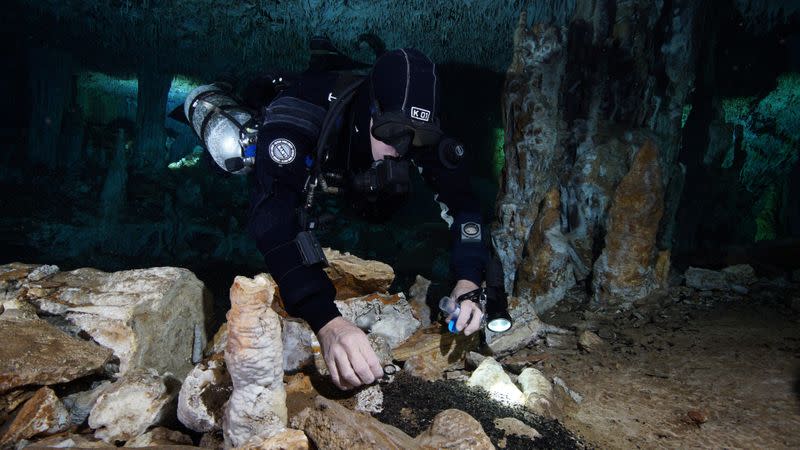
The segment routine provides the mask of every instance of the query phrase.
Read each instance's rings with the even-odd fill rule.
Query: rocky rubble
[[[368,415],[382,412],[384,397],[382,386],[395,378],[389,374],[380,383],[345,394],[349,407],[319,396],[312,407],[288,413],[286,395],[317,396],[319,385],[305,374],[284,375],[298,370],[315,371],[311,361],[321,359],[318,341],[304,322],[284,316],[273,302],[276,287],[269,276],[237,277],[232,287],[228,321],[208,343],[205,332],[194,333],[196,323],[205,323],[205,291],[201,284],[191,289],[192,275],[173,268],[145,270],[134,273],[107,274],[89,269],[61,273],[51,267],[15,265],[0,267],[0,280],[5,288],[0,331],[10,339],[21,336],[35,345],[3,346],[0,379],[4,383],[0,403],[7,419],[0,433],[3,444],[34,442],[43,446],[192,446],[192,438],[174,427],[176,420],[189,429],[204,434],[199,444],[218,448],[343,448],[380,443],[387,448],[494,448],[479,422],[461,410],[444,410],[415,438]],[[439,323],[419,329],[427,282],[418,278],[412,307],[403,294],[384,293],[391,278],[381,266],[345,254],[338,266],[340,282],[350,283],[345,290],[357,296],[335,301],[345,317],[364,328],[383,365],[427,379],[469,379],[469,385],[483,388],[503,402],[509,402],[508,392],[513,392],[511,403],[542,413],[552,413],[552,387],[543,374],[527,369],[510,377],[495,359],[483,356],[471,376],[464,370],[468,353],[479,348],[480,337],[449,334]],[[146,335],[126,325],[142,323],[147,327],[152,313],[166,305],[165,297],[181,305],[195,304],[198,309],[181,323],[173,322],[183,330],[173,339]],[[120,334],[113,340],[106,331],[89,334],[87,314],[96,318],[96,323],[120,325]],[[556,330],[535,319],[520,322],[521,327],[539,337]],[[179,370],[204,347],[206,356],[182,377],[162,369],[167,365]],[[531,344],[531,336],[518,335],[509,349]],[[166,362],[145,368],[139,366],[158,357]],[[175,284],[167,289],[166,276],[174,276]],[[182,359],[169,353],[181,347]],[[60,385],[57,391],[48,388],[41,385]]]

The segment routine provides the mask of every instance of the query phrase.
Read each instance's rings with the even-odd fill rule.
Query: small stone
[[[348,253],[342,253],[325,247],[324,252],[329,265],[325,270],[337,290],[336,299],[341,300],[378,293],[385,293],[393,281],[395,276],[392,267],[382,262],[362,259]]]
[[[310,446],[308,438],[303,431],[294,429],[286,429],[286,430],[274,436],[265,439],[256,437],[249,440],[243,445],[236,450],[308,450]]]
[[[391,348],[396,348],[411,336],[420,326],[420,322],[414,317],[411,307],[402,293],[397,295],[375,294],[334,302],[344,318],[366,330],[371,334],[383,335]]]
[[[47,387],[43,387],[36,392],[21,408],[7,425],[3,427],[3,433],[0,437],[0,447],[43,434],[54,434],[66,430],[69,426],[69,413],[55,394],[53,390]]]
[[[685,274],[686,285],[695,289],[703,291],[718,290],[727,290],[729,285],[725,273],[707,269],[690,267]]]
[[[582,351],[590,352],[599,348],[605,345],[605,341],[596,334],[591,331],[586,330],[581,333],[578,340],[578,346]]]
[[[304,320],[280,318],[282,322],[283,356],[283,367],[285,372],[292,372],[300,370],[314,363],[314,352],[319,350],[320,345],[315,335],[308,324]]]
[[[698,410],[691,410],[687,412],[687,415],[692,422],[698,425],[706,423],[708,419],[706,414],[702,411]]]
[[[728,282],[733,285],[737,285],[743,287],[747,286],[756,282],[757,278],[755,271],[751,265],[744,264],[727,267],[721,270]]]
[[[318,396],[315,400],[315,407],[305,409],[291,419],[291,428],[303,430],[310,440],[332,450],[349,450],[361,448],[414,449],[419,448],[414,439],[395,427],[382,423],[366,414],[352,411],[334,401]]]
[[[518,419],[511,417],[506,418],[499,418],[494,420],[494,425],[499,429],[503,430],[506,435],[524,437],[533,440],[540,438],[541,434],[536,430]]]
[[[60,433],[35,442],[30,448],[77,448],[81,449],[88,448],[117,448],[117,447],[96,439],[90,435],[86,435],[67,433]]]
[[[580,405],[583,400],[583,396],[577,392],[570,389],[562,379],[558,377],[553,377],[553,384],[560,386],[563,390],[576,404]]]
[[[536,414],[543,416],[555,416],[555,399],[552,385],[546,377],[538,370],[534,368],[525,368],[519,376],[517,382],[521,387],[526,399],[524,404],[528,410]]]
[[[526,398],[522,391],[515,385],[499,363],[491,357],[487,357],[472,374],[467,384],[469,387],[480,387],[487,391],[490,397],[495,400],[508,405],[524,405]]]
[[[76,393],[68,396],[63,399],[63,403],[68,410],[70,415],[70,424],[79,426],[86,422],[92,409],[100,395],[112,384],[110,381],[104,381],[94,386],[92,390]]]
[[[310,377],[302,372],[288,376],[286,379],[286,388],[285,388],[287,396],[298,393],[303,394],[313,394],[316,390],[313,386]]]
[[[177,417],[188,429],[199,432],[207,432],[222,429],[223,408],[232,391],[232,381],[225,367],[224,359],[217,357],[198,364],[187,376],[182,385],[178,398]]]
[[[55,274],[59,272],[59,267],[55,265],[42,265],[33,270],[29,275],[28,273],[27,280],[35,282],[40,281]]]
[[[187,434],[161,427],[157,427],[125,443],[125,447],[162,447],[178,445],[182,445],[189,446],[193,445],[192,439]]]
[[[117,441],[126,441],[142,434],[150,427],[157,424],[175,414],[173,400],[178,396],[179,382],[169,374],[161,376],[154,370],[147,371],[135,371],[117,380],[100,395],[89,416],[89,426],[95,430],[95,437],[110,443]]]
[[[479,422],[467,413],[456,409],[449,409],[439,413],[435,416],[429,429],[418,436],[415,441],[422,448],[463,450],[494,449],[493,445]]]
[[[563,349],[572,349],[576,348],[576,343],[574,335],[551,334],[547,334],[546,339],[546,344],[548,348]]]
[[[355,410],[366,413],[380,413],[383,409],[384,394],[379,385],[373,385],[360,390],[356,395],[356,403]]]
[[[410,287],[408,292],[410,299],[409,303],[410,303],[415,316],[420,322],[422,327],[426,327],[430,325],[432,320],[430,307],[427,304],[427,293],[431,283],[431,281],[417,274],[414,284]]]

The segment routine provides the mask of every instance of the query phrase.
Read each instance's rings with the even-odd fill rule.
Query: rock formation
[[[283,359],[280,318],[270,307],[274,297],[275,285],[264,275],[259,275],[252,279],[237,276],[230,291],[231,309],[227,314],[228,326],[228,339],[225,351],[225,362],[233,384],[233,391],[225,409],[223,424],[226,446],[240,446],[253,437],[268,438],[285,430],[287,421],[286,396],[283,381]]]

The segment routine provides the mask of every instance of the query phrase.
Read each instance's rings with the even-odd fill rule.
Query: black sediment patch
[[[413,436],[417,436],[428,428],[436,414],[447,409],[459,409],[469,414],[481,423],[485,432],[497,448],[514,449],[582,449],[591,448],[563,426],[559,421],[535,415],[521,408],[508,407],[490,399],[484,390],[468,387],[462,382],[453,380],[430,382],[401,373],[392,383],[383,386],[384,399],[382,412],[374,416],[380,421],[394,426]],[[543,437],[533,440],[526,437],[506,435],[504,431],[494,426],[494,419],[512,417],[520,420],[537,430]],[[505,447],[497,445],[504,439]]]

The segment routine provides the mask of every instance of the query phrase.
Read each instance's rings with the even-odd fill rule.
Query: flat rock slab
[[[1,320],[0,326],[0,392],[5,392],[16,387],[33,384],[46,385],[68,382],[98,371],[111,357],[111,351],[96,344],[73,337],[44,321],[38,320]]]

